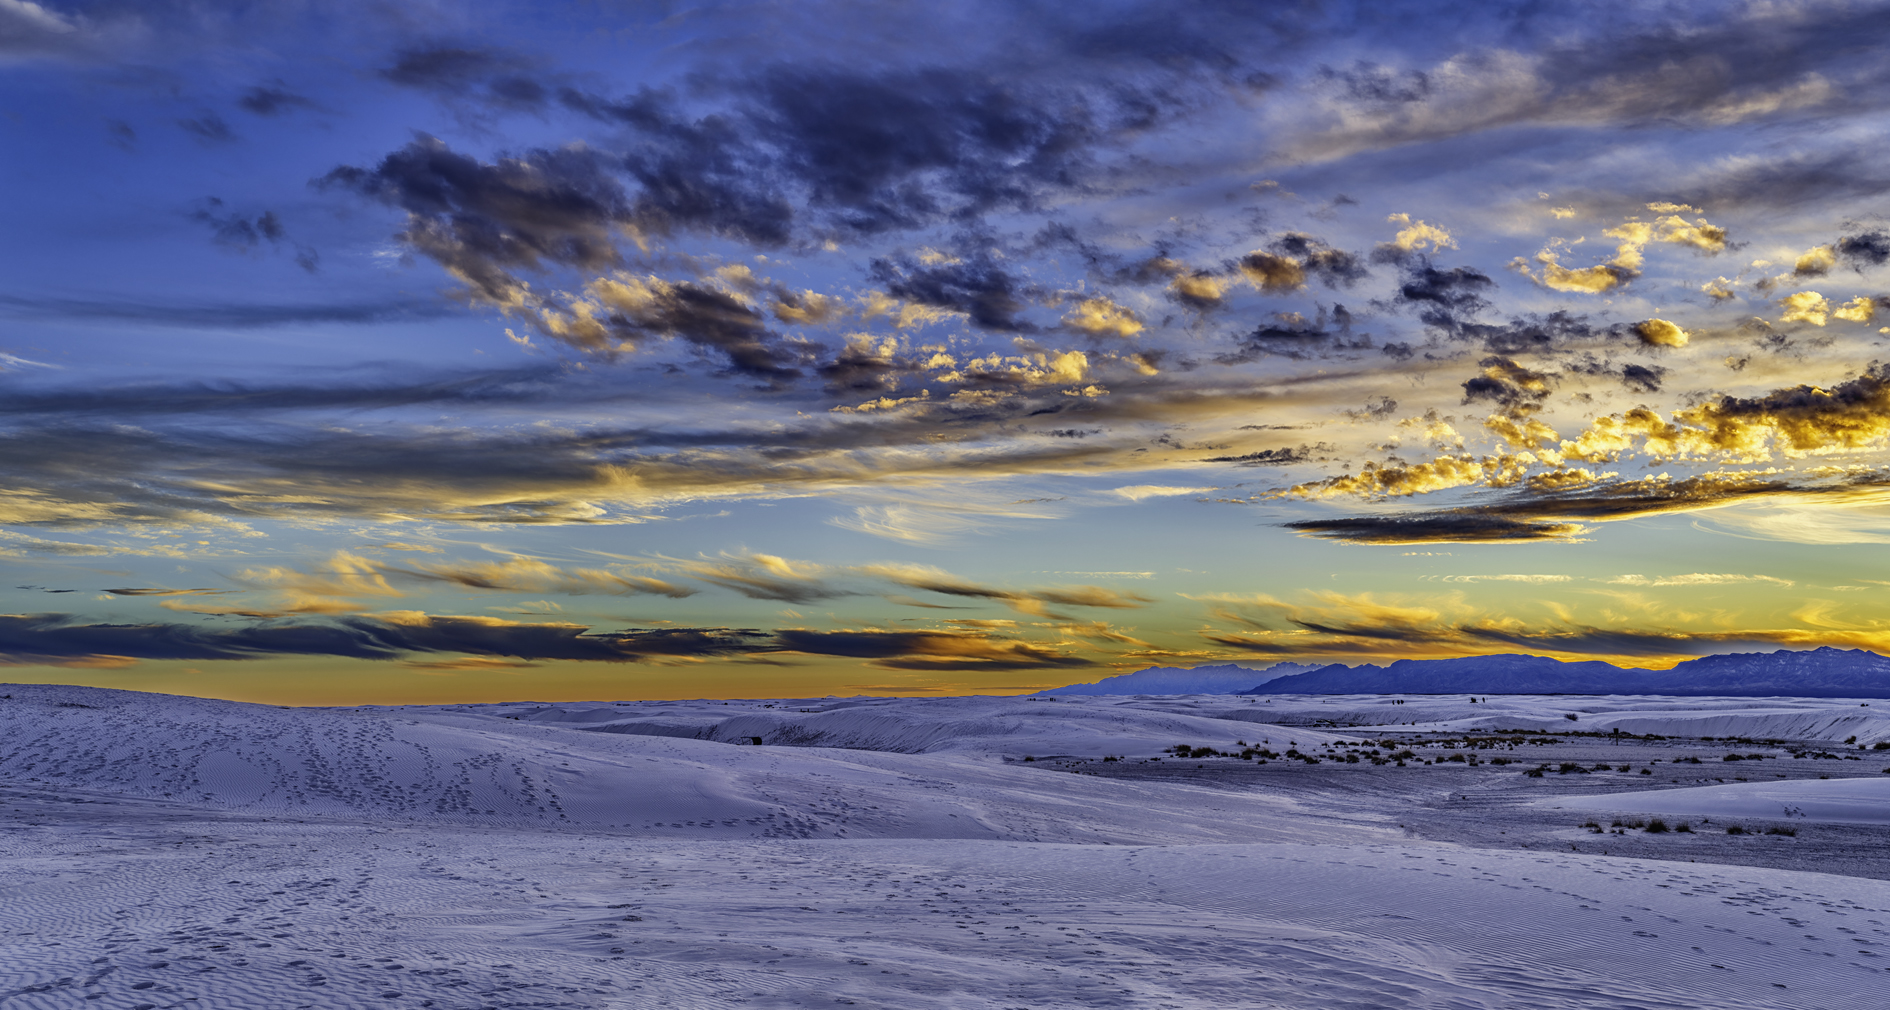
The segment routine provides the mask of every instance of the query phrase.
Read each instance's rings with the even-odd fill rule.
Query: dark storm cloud
[[[415,654],[464,653],[534,660],[572,660],[631,662],[659,656],[723,656],[750,652],[766,642],[765,632],[733,629],[656,629],[597,634],[573,624],[525,624],[488,618],[423,615],[393,619],[353,617],[322,624],[267,623],[243,628],[174,624],[83,624],[64,614],[0,615],[0,656],[10,663],[66,663],[89,660],[245,660],[293,656],[327,656],[382,661]]]
[[[1336,305],[1329,311],[1321,305],[1315,318],[1310,320],[1297,313],[1276,314],[1271,322],[1262,323],[1236,340],[1236,351],[1216,357],[1217,362],[1230,365],[1250,362],[1269,356],[1301,359],[1332,351],[1362,349],[1370,346],[1369,339],[1349,341],[1354,317],[1344,305]]]
[[[1880,230],[1841,237],[1835,245],[1837,255],[1860,271],[1867,266],[1880,266],[1890,260],[1890,235]]]
[[[1590,325],[1586,316],[1573,314],[1564,309],[1545,314],[1531,314],[1515,317],[1503,324],[1461,323],[1458,331],[1463,338],[1480,343],[1491,352],[1506,355],[1547,352],[1561,349],[1574,342],[1591,340],[1613,332]]]
[[[760,312],[727,292],[685,281],[672,284],[653,280],[633,283],[611,283],[598,289],[610,312],[605,324],[621,339],[635,341],[651,336],[675,336],[702,350],[725,358],[728,373],[764,379],[777,386],[802,376],[798,365],[813,355],[813,346],[783,339],[768,329]]]
[[[1283,525],[1312,537],[1350,543],[1386,544],[1566,541],[1588,532],[1579,521],[1606,522],[1769,500],[1833,500],[1883,487],[1882,478],[1872,477],[1834,484],[1811,484],[1731,475],[1680,479],[1600,480],[1576,481],[1571,488],[1537,480],[1531,488],[1467,507],[1384,515],[1301,521]]]
[[[986,251],[979,250],[952,261],[925,264],[909,256],[875,260],[868,274],[894,296],[924,305],[965,313],[975,325],[983,329],[1005,332],[1029,332],[1036,327],[1015,317],[1026,305],[1020,283]]]
[[[1457,267],[1446,270],[1437,269],[1420,256],[1417,261],[1407,272],[1395,298],[1398,303],[1415,306],[1422,321],[1428,325],[1454,335],[1462,333],[1470,318],[1489,307],[1490,302],[1483,296],[1497,286],[1489,276],[1471,267]]]
[[[1647,366],[1629,363],[1622,368],[1621,378],[1624,386],[1631,391],[1649,394],[1660,392],[1663,377],[1669,370],[1659,366]]]
[[[396,54],[393,62],[378,73],[390,83],[427,92],[452,105],[475,103],[488,107],[516,111],[535,111],[544,107],[551,98],[550,89],[536,76],[532,62],[516,54],[494,48],[439,45],[405,49]]]
[[[1484,358],[1477,363],[1482,372],[1462,384],[1465,405],[1480,401],[1493,402],[1510,411],[1539,409],[1549,393],[1552,376],[1526,368],[1508,357],[1498,355]]]
[[[68,614],[0,615],[0,664],[112,665],[139,660],[252,660],[298,656],[321,656],[367,660],[391,660],[433,655],[467,654],[535,661],[635,662],[665,658],[721,658],[790,653],[866,659],[883,668],[914,670],[1063,669],[1093,666],[1093,661],[1049,647],[979,632],[893,630],[833,631],[708,628],[640,629],[602,633],[571,623],[525,623],[491,618],[441,615],[356,616],[318,623],[264,622],[241,627],[200,624],[84,624]]]
[[[595,271],[620,263],[612,227],[634,223],[628,198],[603,156],[588,149],[533,150],[489,164],[450,150],[444,142],[423,134],[370,169],[348,166],[338,167],[315,182],[318,186],[350,190],[407,212],[407,225],[400,237],[416,250],[440,263],[482,299],[498,305],[515,304],[521,296],[521,284],[513,270],[537,270],[552,264]]]
[[[1540,541],[1565,541],[1584,531],[1577,524],[1562,522],[1537,522],[1469,513],[1443,511],[1401,516],[1369,516],[1293,522],[1283,525],[1310,537],[1357,544],[1402,545],[1432,543],[1518,543]]]
[[[1402,68],[1360,63],[1344,70],[1323,69],[1310,83],[1335,103],[1349,107],[1358,125],[1336,130],[1313,143],[1342,150],[1442,141],[1507,128],[1525,144],[1548,136],[1513,129],[1526,126],[1704,126],[1881,109],[1885,70],[1878,55],[1890,32],[1878,4],[1831,4],[1790,11],[1733,4],[1722,11],[1621,6],[1576,25],[1553,9],[1511,10],[1489,23],[1503,25],[1501,34],[1468,30],[1439,58]],[[1416,7],[1385,17],[1386,24],[1404,24],[1421,38],[1431,34],[1408,21]],[[1407,46],[1381,35],[1391,50],[1409,50]]]
[[[826,381],[826,392],[836,395],[866,395],[894,391],[904,377],[921,373],[920,365],[910,359],[891,354],[867,342],[851,343],[815,371]]]
[[[1268,246],[1274,253],[1297,259],[1304,271],[1318,277],[1327,288],[1352,287],[1356,282],[1369,276],[1369,272],[1356,254],[1337,249],[1310,235],[1295,232],[1288,233]]]
[[[1230,463],[1246,466],[1263,466],[1296,464],[1311,461],[1313,448],[1303,444],[1296,448],[1285,447],[1258,451],[1241,455],[1212,457],[1201,460],[1201,462],[1218,463]]]

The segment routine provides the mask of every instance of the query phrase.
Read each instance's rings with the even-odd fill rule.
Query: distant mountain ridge
[[[1399,660],[1386,666],[1333,664],[1305,672],[1278,677],[1237,693],[1248,695],[1311,694],[1641,694],[1694,696],[1890,698],[1890,660],[1873,652],[1824,647],[1813,650],[1719,655],[1690,660],[1664,671],[1619,667],[1601,661],[1565,662],[1543,657],[1511,654],[1431,660]]]
[[[1310,664],[1278,663],[1264,669],[1225,664],[1187,668],[1155,667],[1107,678],[1092,684],[1077,684],[1038,692],[1044,695],[1071,696],[1195,694],[1240,694],[1277,678],[1322,669]]]

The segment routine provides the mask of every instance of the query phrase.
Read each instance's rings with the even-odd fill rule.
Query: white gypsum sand
[[[1820,843],[1812,828],[1795,837],[1670,836],[1605,839],[1641,853],[1601,855],[1568,811],[1538,808],[1604,790],[1621,800],[1661,783],[1739,771],[1801,788],[1884,782],[1882,753],[1854,750],[1890,730],[1856,702],[1702,699],[1538,699],[1161,698],[853,700],[468,706],[301,710],[73,688],[12,686],[0,714],[0,1007],[790,1007],[1861,1007],[1883,1002],[1890,883],[1768,867]],[[1525,777],[1524,767],[1601,753],[1637,770]],[[1768,740],[1810,727],[1836,760],[1795,759]],[[1729,749],[1711,734],[1767,756],[1720,768],[1682,762]],[[1234,751],[1238,741],[1277,756],[1176,758],[1174,744]],[[1628,723],[1670,739],[1622,745],[1607,734]],[[1515,830],[1451,842],[1454,823]],[[1413,752],[1402,768],[1386,759],[1392,739]]]

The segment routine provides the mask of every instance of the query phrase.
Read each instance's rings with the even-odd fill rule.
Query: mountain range
[[[1420,660],[1400,660],[1384,666],[1333,664],[1317,667],[1282,662],[1262,671],[1234,665],[1204,666],[1192,670],[1158,667],[1110,678],[1095,684],[1073,685],[1042,693],[1072,695],[1139,694],[1533,694],[1634,695],[1850,698],[1890,698],[1890,659],[1872,652],[1824,647],[1813,650],[1717,655],[1685,661],[1667,670],[1625,668],[1599,661],[1565,662],[1545,657],[1511,654]]]

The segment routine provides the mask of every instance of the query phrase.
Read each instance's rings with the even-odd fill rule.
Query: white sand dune
[[[1879,778],[1854,778],[1825,780],[1737,783],[1666,790],[1625,792],[1594,796],[1567,796],[1542,802],[1546,807],[1674,816],[1706,817],[1725,822],[1744,818],[1769,820],[1890,825],[1890,774]]]
[[[1153,753],[1176,742],[1223,747],[1238,739],[1315,746],[1376,732],[1332,716],[1401,709],[1402,721],[1444,727],[1529,718],[1563,729],[1578,704],[1583,728],[1629,717],[1672,729],[1710,718],[1759,727],[1785,719],[1856,732],[1845,703],[1776,702],[1746,712],[1710,699],[1557,699],[1383,705],[1384,699],[1091,698],[773,701],[294,710],[118,692],[10,686],[0,701],[0,1010],[211,1008],[789,1007],[982,1008],[990,1007],[1847,1008],[1882,1006],[1890,989],[1890,882],[1781,870],[1409,841],[1369,790],[1330,796],[1045,772],[1021,755]],[[1882,782],[1815,782],[1832,805],[1873,803]]]

